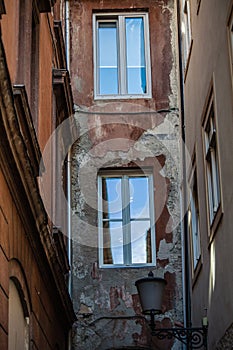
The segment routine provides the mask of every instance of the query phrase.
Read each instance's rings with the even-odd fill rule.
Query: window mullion
[[[149,28],[148,17],[144,15],[143,17],[144,31],[144,47],[145,51],[144,52],[145,56],[146,72],[146,92],[150,91],[151,89],[151,79],[150,68],[151,64],[150,59],[150,45],[149,32]]]
[[[99,232],[98,238],[99,254],[100,262],[101,266],[104,262],[103,255],[103,206],[102,187],[102,178],[100,177],[98,177],[98,187],[99,191],[98,196],[98,209],[99,207],[98,214],[98,225],[100,233]]]
[[[210,222],[212,223],[214,215],[213,210],[213,185],[211,171],[211,165],[208,161],[207,163],[207,176],[208,192],[209,200]]]
[[[149,201],[149,205],[150,221],[151,235],[155,235],[155,219],[154,195],[154,189],[153,178],[151,174],[148,178]],[[151,249],[152,255],[156,250],[155,244],[155,240],[154,238],[153,240],[151,236]],[[152,260],[153,262],[153,259]]]
[[[217,166],[215,154],[215,149],[212,149],[211,152],[211,162],[213,182],[213,207],[214,213],[217,212],[218,204],[219,204],[218,188],[217,170]]]
[[[120,94],[127,94],[127,89],[126,64],[127,60],[126,55],[126,46],[125,27],[125,16],[119,16],[118,25],[118,31],[119,43],[118,41],[119,49],[119,58],[118,56],[119,62],[119,90]]]
[[[129,192],[129,180],[128,176],[123,176],[122,181],[122,200],[123,220],[123,243],[124,261],[125,265],[130,265],[132,261],[131,252],[131,231],[130,218],[129,199],[130,199]]]

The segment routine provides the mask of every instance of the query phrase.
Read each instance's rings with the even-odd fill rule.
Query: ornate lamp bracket
[[[202,326],[204,327],[196,328],[166,328],[154,329],[151,334],[156,337],[160,340],[176,338],[178,340],[189,347],[191,349],[200,349],[202,348],[207,349],[207,333],[208,327],[206,326]]]

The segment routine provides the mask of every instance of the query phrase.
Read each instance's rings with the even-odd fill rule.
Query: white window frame
[[[191,183],[189,192],[190,202],[188,214],[188,223],[191,241],[193,270],[194,272],[196,268],[201,257],[201,252],[200,231],[199,209],[198,199],[197,186],[197,182],[196,169],[193,170],[193,171]]]
[[[112,172],[108,172],[102,171],[98,176],[98,230],[99,264],[100,268],[121,268],[156,266],[155,228],[155,220],[154,197],[154,192],[153,177],[152,172],[148,172],[143,170],[143,173],[135,170],[124,171],[120,170],[113,170]],[[130,261],[131,257],[131,244],[127,243],[131,241],[130,232],[130,220],[129,214],[125,214],[126,217],[124,217],[122,212],[122,218],[125,223],[123,226],[123,237],[125,244],[123,248],[123,252],[124,264],[108,264],[104,263],[104,249],[102,219],[103,206],[102,193],[102,178],[108,178],[121,177],[123,181],[122,181],[121,185],[123,206],[128,204],[125,203],[129,200],[129,188],[126,181],[132,176],[137,178],[137,176],[141,177],[143,175],[148,178],[149,207],[151,235],[151,263],[133,263]]]
[[[150,49],[149,30],[149,26],[148,13],[144,12],[140,13],[140,12],[119,13],[97,13],[93,14],[93,43],[94,57],[93,61],[94,65],[94,99],[124,99],[147,98],[151,98],[151,72]],[[144,38],[145,52],[146,74],[146,94],[131,94],[127,93],[126,60],[126,42],[124,32],[125,34],[125,21],[123,20],[127,17],[142,17],[144,25]],[[98,21],[109,21],[117,21],[118,39],[117,45],[118,51],[118,62],[119,70],[118,74],[119,92],[118,94],[113,94],[103,95],[98,92],[99,79],[98,78],[98,64],[97,66],[98,58]]]
[[[204,127],[204,140],[205,160],[207,180],[208,201],[209,205],[209,214],[210,226],[213,222],[221,203],[220,184],[220,177],[218,159],[217,141],[216,128],[216,119],[214,101],[212,92],[208,105],[206,113],[206,119]],[[210,130],[207,130],[209,126]]]
[[[183,0],[182,3],[182,21],[181,25],[183,40],[183,52],[184,64],[184,68],[185,68],[188,62],[189,53],[191,48],[192,39],[191,20],[190,1],[188,0]]]

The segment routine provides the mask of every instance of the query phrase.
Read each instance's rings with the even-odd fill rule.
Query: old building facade
[[[66,281],[69,270],[69,262],[67,256],[67,237],[62,234],[59,228],[55,228],[49,219],[39,191],[38,180],[40,174],[47,171],[41,160],[43,150],[52,132],[62,120],[69,117],[73,110],[72,96],[66,63],[60,11],[61,1],[55,5],[55,1],[9,0],[0,0],[1,27],[0,48],[0,126],[1,130],[0,153],[0,349],[68,349],[70,330],[75,319],[73,308]],[[53,191],[56,172],[51,179],[48,196],[52,210],[62,217],[63,222],[67,221],[65,212],[58,212],[59,208],[53,204],[59,199]],[[63,148],[64,140],[60,134],[59,145]],[[58,164],[57,157],[53,152],[53,163]]]
[[[233,305],[232,292],[232,209],[233,203],[231,178],[233,174],[233,166],[231,157],[233,146],[232,140],[233,122],[232,83],[233,29],[232,0],[220,1],[198,0],[200,1],[180,1],[183,61],[184,114],[186,146],[191,157],[191,166],[187,167],[188,192],[187,199],[189,201],[188,226],[190,237],[190,271],[191,319],[194,324],[204,316],[208,318],[209,327],[208,336],[209,349],[230,349],[233,343],[232,330],[232,309]]]
[[[180,130],[177,51],[176,8],[174,1],[87,1],[70,1],[70,69],[75,108],[75,120],[78,131],[78,138],[73,144],[71,156],[72,171],[72,295],[77,321],[74,325],[73,349],[155,349],[158,345],[161,349],[180,348],[180,344],[172,339],[160,343],[151,337],[148,323],[142,313],[135,285],[135,280],[147,276],[150,270],[158,277],[164,277],[167,282],[163,304],[163,312],[156,321],[158,327],[167,327],[183,323],[183,307],[180,193],[181,174],[180,145]]]
[[[233,315],[231,247],[232,176],[233,88],[232,70],[233,54],[233,0],[148,0],[100,0],[0,0],[0,314],[0,349],[77,349],[84,350],[137,349],[183,349],[182,345],[174,339],[160,341],[151,335],[148,316],[143,315],[135,283],[150,272],[166,280],[162,311],[156,318],[156,327],[199,326],[208,319],[208,349],[231,349],[233,342]]]

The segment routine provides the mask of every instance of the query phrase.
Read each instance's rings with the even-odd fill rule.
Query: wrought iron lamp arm
[[[157,329],[152,332],[152,336],[156,336],[159,340],[170,339],[175,338],[182,342],[183,344],[188,345],[193,349],[199,349],[203,347],[207,350],[207,328],[208,327],[205,326],[198,328],[175,328]]]
[[[156,337],[160,340],[168,339],[172,339],[173,337],[180,341],[191,349],[200,349],[202,348],[207,349],[207,338],[208,326],[205,326],[193,328],[185,328],[181,327],[177,328],[162,328],[156,329],[155,326],[154,315],[155,314],[151,313],[151,321],[150,325],[151,329],[151,334]]]

